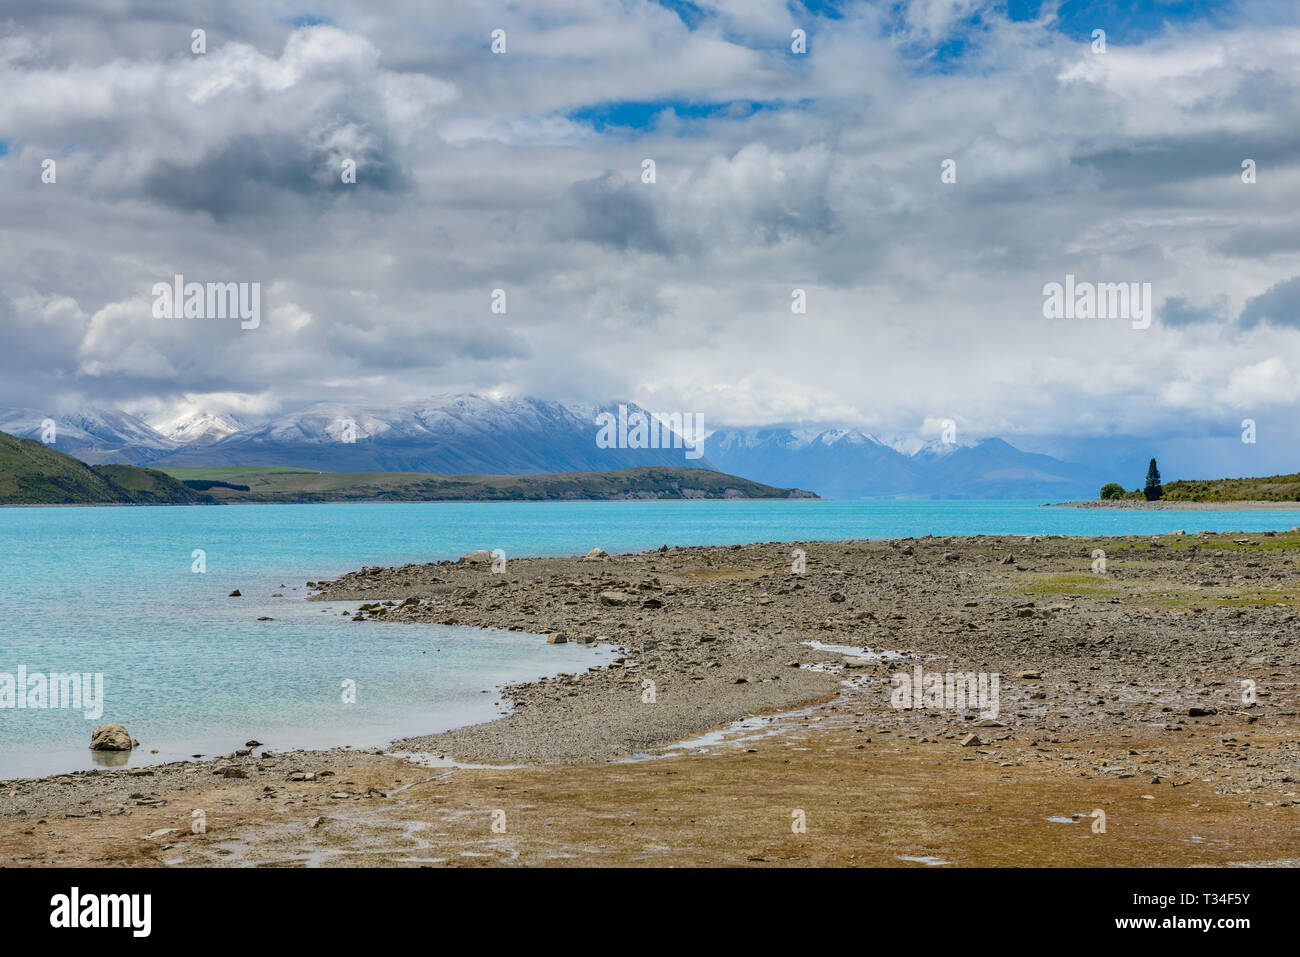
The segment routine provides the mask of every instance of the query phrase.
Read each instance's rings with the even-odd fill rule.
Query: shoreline
[[[320,585],[310,600],[353,601],[361,621],[421,621],[506,628],[623,648],[617,660],[583,673],[503,687],[512,712],[489,722],[397,741],[387,750],[231,754],[214,760],[0,782],[0,863],[397,863],[646,863],[868,862],[901,867],[919,851],[957,864],[1121,864],[1136,852],[1131,841],[1068,841],[1050,816],[1107,807],[1119,835],[1137,813],[1143,823],[1132,835],[1157,864],[1300,860],[1300,726],[1293,701],[1300,686],[1298,532],[1124,537],[987,536],[675,547],[615,556],[510,559],[503,575],[474,560],[362,569]],[[1001,675],[998,717],[982,720],[974,710],[893,707],[890,678],[917,668]],[[828,841],[790,845],[789,807],[810,809],[832,832]],[[493,838],[487,815],[502,807],[532,838]],[[437,856],[408,856],[410,828],[434,828]],[[975,790],[996,815],[951,817]],[[186,832],[191,808],[210,808],[206,836]],[[60,836],[57,852],[33,841],[35,819]],[[428,767],[411,762],[422,756],[493,767]],[[1241,678],[1258,681],[1259,700],[1242,704]],[[1096,547],[1107,552],[1107,572],[1090,573]],[[680,856],[645,855],[646,840]],[[806,553],[803,573],[791,569],[795,548]],[[839,818],[841,802],[870,812]],[[867,651],[814,650],[809,641]],[[713,821],[706,839],[692,827],[695,820]],[[1188,844],[1188,827],[1209,840]]]
[[[1160,499],[1155,501],[1132,499],[1117,499],[1046,503],[1044,507],[1067,507],[1089,509],[1118,509],[1188,511],[1279,510],[1300,512],[1300,502],[1284,502],[1260,500],[1225,501],[1206,501],[1202,502]]]

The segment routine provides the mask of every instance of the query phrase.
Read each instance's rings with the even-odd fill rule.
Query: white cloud
[[[334,25],[292,31],[251,4],[231,4],[209,30],[209,54],[190,55],[187,34],[137,8],[129,27],[87,11],[44,13],[0,42],[0,124],[10,148],[0,159],[0,195],[14,252],[0,264],[0,322],[14,331],[0,398],[10,405],[54,391],[143,408],[218,396],[222,408],[268,408],[325,399],[387,403],[462,387],[594,400],[623,395],[663,408],[702,410],[711,424],[833,420],[894,433],[953,417],[966,435],[1179,430],[1222,419],[1228,409],[1295,402],[1298,331],[1207,323],[1133,331],[1126,323],[1043,320],[1041,287],[1070,273],[1094,281],[1151,281],[1156,301],[1225,302],[1227,313],[1300,271],[1300,243],[1286,241],[1300,197],[1300,142],[1290,122],[1300,107],[1300,31],[1290,24],[1169,27],[1139,43],[1111,38],[1102,57],[1044,20],[1011,24],[993,6],[946,0],[908,4],[895,33],[881,9],[850,3],[839,20],[793,13],[784,2],[709,3],[696,30],[660,5],[546,0],[526,7],[495,1],[435,12],[417,4],[390,18],[362,5],[338,4]],[[267,319],[257,331],[150,320],[144,293],[177,271],[201,280],[262,281]],[[909,48],[956,32],[977,5],[984,25],[965,60],[934,71]],[[612,117],[660,114],[650,130],[601,130],[585,119],[627,99],[642,104]],[[1266,227],[1262,255],[1225,252],[1228,238]],[[812,29],[809,56],[789,54],[789,30],[796,21]],[[1241,184],[1238,154],[1260,160],[1259,183]],[[494,58],[487,33],[507,26],[511,52]],[[59,158],[58,185],[39,183],[42,157]],[[337,170],[345,157],[358,159],[358,184],[342,185]],[[808,291],[807,315],[790,313],[792,288]],[[496,287],[510,296],[505,317],[488,311]],[[943,159],[956,159],[957,184],[939,182]],[[640,182],[642,159],[657,161],[657,183]]]

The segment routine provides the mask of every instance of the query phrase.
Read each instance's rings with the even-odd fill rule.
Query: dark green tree
[[[1163,492],[1160,474],[1158,470],[1156,461],[1153,457],[1150,462],[1143,491],[1146,500],[1152,501],[1161,499]]]
[[[1112,482],[1102,486],[1100,492],[1100,498],[1104,500],[1121,498],[1124,494],[1124,488],[1117,483]]]

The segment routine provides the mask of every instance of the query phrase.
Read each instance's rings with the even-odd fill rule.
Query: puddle
[[[874,651],[865,647],[831,644],[815,641],[805,641],[800,643],[819,651],[838,653],[857,658],[872,660],[896,660],[903,657],[904,653],[900,651]]]

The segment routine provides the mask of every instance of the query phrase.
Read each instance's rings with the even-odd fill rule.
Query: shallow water
[[[1152,512],[1040,508],[1035,502],[769,502],[441,503],[0,509],[0,577],[4,595],[0,643],[0,673],[103,673],[104,710],[97,718],[69,709],[0,709],[0,778],[91,767],[90,730],[101,723],[123,722],[143,746],[125,758],[132,764],[227,752],[254,738],[273,748],[378,745],[405,734],[425,733],[487,719],[498,713],[496,689],[503,683],[580,670],[612,654],[571,644],[547,647],[538,637],[518,633],[429,625],[366,623],[357,628],[333,606],[305,602],[305,581],[332,578],[359,567],[447,559],[477,548],[503,549],[508,556],[582,554],[595,544],[613,552],[677,545],[974,534],[1147,534],[1171,531],[1284,529],[1300,523],[1300,511]],[[356,682],[356,703],[342,703],[343,681]],[[204,571],[196,572],[196,549],[203,552]]]

